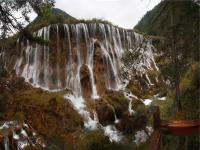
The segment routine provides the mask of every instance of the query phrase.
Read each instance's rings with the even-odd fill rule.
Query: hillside
[[[49,10],[44,11],[43,15],[41,16],[37,16],[28,26],[28,28],[35,31],[36,30],[42,27],[46,26],[50,24],[62,23],[65,22],[76,21],[77,19],[68,14],[64,11],[60,9],[56,8],[52,8]]]
[[[158,65],[161,70],[161,74],[165,77],[165,79],[170,81],[171,86],[172,90],[174,85],[175,80],[173,79],[175,70],[178,70],[180,74],[180,86],[182,103],[186,106],[188,106],[192,103],[197,107],[192,108],[191,115],[182,115],[186,118],[193,118],[198,117],[199,112],[197,104],[197,99],[199,99],[199,70],[198,72],[199,64],[199,12],[200,6],[195,3],[191,1],[172,2],[164,1],[159,4],[153,9],[151,11],[147,12],[141,20],[134,28],[145,33],[149,35],[154,35],[158,37],[164,37],[165,40],[161,39],[154,40],[153,42],[159,52],[161,57],[157,61]],[[175,44],[175,49],[178,56],[178,64],[174,69],[173,58],[173,53],[172,42],[176,43]],[[173,27],[172,24],[172,16],[173,18]],[[174,36],[172,29],[175,31]],[[187,113],[185,109],[183,113]],[[189,107],[186,109],[190,110]],[[173,100],[175,98],[172,96]],[[171,112],[172,116],[174,114]]]
[[[200,82],[199,75],[200,75],[199,68],[200,68],[199,63],[199,30],[199,14],[200,6],[191,1],[182,1],[174,2],[164,1],[157,5],[155,8],[148,12],[144,16],[134,28],[149,35],[153,35],[157,37],[163,37],[153,41],[154,45],[160,53],[160,57],[157,61],[159,67],[162,75],[165,79],[169,81],[171,87],[168,91],[170,96],[168,97],[169,101],[161,106],[163,117],[179,119],[196,119],[200,117],[199,108],[199,80]],[[198,149],[199,142],[198,141],[198,137],[193,137],[189,139],[186,137],[182,138],[178,137],[164,137],[165,143],[163,143],[164,147],[161,149],[181,149],[182,145],[179,143],[184,143],[187,145],[187,149]],[[177,113],[175,109],[175,94],[174,83],[177,81],[174,79],[177,69],[180,74],[180,79],[179,86],[181,95],[180,98],[183,107],[181,113]],[[178,63],[174,65],[173,58],[173,54],[176,50]],[[175,48],[173,49],[172,44],[174,42]]]
[[[174,26],[175,28],[177,41],[179,40],[177,39],[182,39],[184,43],[185,49],[187,46],[187,50],[184,50],[190,52],[189,57],[193,57],[195,61],[199,60],[199,53],[198,49],[199,43],[198,45],[199,39],[199,12],[200,6],[195,3],[191,1],[176,2],[172,2],[164,1],[159,4],[152,10],[146,13],[146,15],[139,22],[134,28],[137,30],[141,31],[149,35],[155,35],[164,37],[168,39],[171,39],[171,34],[172,30],[171,25],[171,14],[173,10],[174,18]]]

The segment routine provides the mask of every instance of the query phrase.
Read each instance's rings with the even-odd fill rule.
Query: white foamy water
[[[158,100],[163,101],[167,100],[166,99],[165,95],[164,97],[160,97],[159,94],[159,93],[153,96]]]
[[[166,97],[159,97],[156,99],[163,101],[167,100],[166,99]]]
[[[142,144],[142,143],[146,142],[149,138],[149,137],[153,132],[153,128],[148,126],[146,127],[147,133],[143,130],[140,130],[135,133],[134,138],[134,143],[136,143],[136,145]]]
[[[136,112],[132,109],[132,103],[134,99],[137,100],[138,100],[138,97],[132,94],[132,92],[128,91],[129,92],[125,91],[124,92],[124,96],[129,100],[128,111],[130,115],[132,115]]]
[[[97,129],[97,125],[98,121],[94,119],[93,120],[90,116],[90,112],[86,110],[86,105],[84,99],[81,97],[77,98],[79,97],[74,97],[74,95],[65,95],[65,98],[70,101],[72,105],[75,109],[82,117],[84,121],[84,125],[87,129],[92,130],[93,130]]]
[[[144,99],[143,102],[145,105],[150,105],[151,104],[153,100],[149,99]]]
[[[89,129],[90,130],[95,130],[99,128],[100,129],[104,131],[105,136],[108,136],[110,141],[113,142],[120,142],[123,136],[122,135],[114,126],[115,125],[110,125],[104,126],[99,123],[99,121],[97,113],[94,111],[93,110],[94,119],[91,118],[90,113],[90,112],[86,110],[86,107],[84,99],[82,97],[78,98],[76,98],[72,95],[65,95],[65,98],[70,101],[72,105],[78,113],[82,116],[84,123],[85,128]],[[118,123],[119,121],[116,116],[114,109],[113,111],[115,115],[115,123]]]
[[[120,142],[123,137],[121,133],[118,131],[117,130],[113,125],[108,125],[104,127],[103,126],[104,132],[104,134],[110,138],[108,139],[112,142]]]

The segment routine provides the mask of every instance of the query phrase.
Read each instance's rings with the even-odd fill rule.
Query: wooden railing
[[[149,148],[149,150],[160,150],[161,148],[161,134],[166,134],[164,135],[170,134],[168,135],[184,136],[195,135],[195,134],[199,135],[200,133],[200,120],[190,120],[172,121],[165,121],[160,119],[160,112],[159,107],[154,107],[153,112],[154,110],[153,115],[154,127],[154,131],[151,137]]]

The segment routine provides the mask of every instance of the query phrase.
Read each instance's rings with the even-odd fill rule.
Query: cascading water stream
[[[96,86],[94,82],[94,77],[92,69],[94,69],[90,66],[88,66],[88,68],[90,72],[91,81],[92,85],[92,98],[95,99],[99,99],[99,95],[98,97]]]
[[[118,123],[119,122],[119,118],[118,120],[115,109],[111,104],[107,103],[110,108],[112,109],[114,116],[115,120],[114,123]]]
[[[60,69],[61,69],[59,65],[59,64],[61,60],[60,61],[61,53],[59,47],[60,38],[59,35],[59,29],[57,24],[56,27],[56,35],[57,39],[56,37],[57,41],[55,42],[57,42],[56,46],[57,44],[57,54],[56,63],[57,61],[56,68],[57,82],[57,88],[60,89],[61,89],[62,85],[61,86],[61,81],[60,76],[61,78],[61,73]]]

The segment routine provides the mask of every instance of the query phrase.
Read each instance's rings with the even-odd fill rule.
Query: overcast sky
[[[162,0],[56,0],[56,2],[55,7],[59,8],[63,10],[72,16],[78,19],[87,19],[98,18],[107,20],[112,22],[113,24],[118,25],[121,27],[128,28],[133,28],[147,11],[150,10]]]

